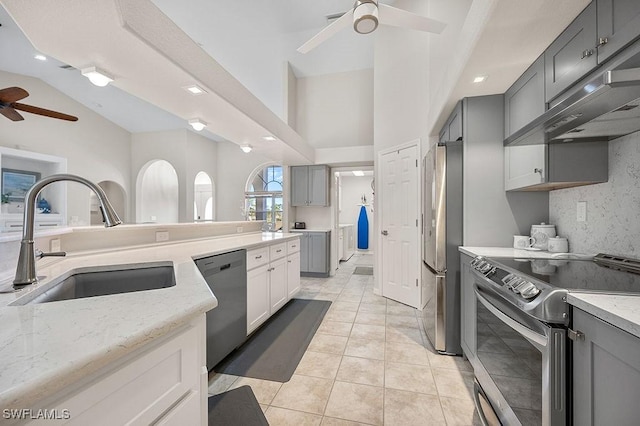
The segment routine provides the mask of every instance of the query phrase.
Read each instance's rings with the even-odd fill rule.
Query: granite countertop
[[[567,298],[568,303],[594,316],[636,336],[640,338],[640,295],[634,295],[615,293],[601,293],[570,291]],[[557,254],[543,251],[529,251],[510,248],[490,247],[466,247],[460,246],[459,251],[471,256],[518,258],[549,258],[555,255],[562,256]],[[568,255],[583,257],[588,255],[569,253]]]
[[[112,362],[140,348],[154,339],[178,329],[195,317],[217,306],[217,301],[192,260],[237,249],[248,249],[301,237],[295,234],[267,233],[249,233],[201,240],[150,245],[146,247],[96,253],[69,254],[65,259],[47,263],[38,263],[37,274],[47,276],[38,283],[15,293],[0,294],[0,407],[28,408],[84,377],[96,372]],[[133,265],[151,262],[171,262],[174,266],[176,286],[154,290],[21,306],[13,306],[22,296],[42,293],[52,286],[56,278],[79,268],[107,265]]]

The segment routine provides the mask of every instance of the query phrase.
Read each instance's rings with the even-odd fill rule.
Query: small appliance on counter
[[[294,222],[294,229],[306,229],[306,223],[304,222]]]
[[[531,228],[532,247],[536,249],[543,250],[548,250],[548,243],[550,238],[556,237],[556,230],[555,225],[551,225],[542,223],[538,225],[532,225]]]

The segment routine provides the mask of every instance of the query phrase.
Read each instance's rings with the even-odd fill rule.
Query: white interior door
[[[380,265],[382,280],[382,295],[389,298],[413,307],[419,308],[420,300],[420,293],[418,284],[420,251],[418,246],[419,234],[418,219],[419,215],[418,164],[418,146],[413,146],[381,155],[381,231],[381,261]]]

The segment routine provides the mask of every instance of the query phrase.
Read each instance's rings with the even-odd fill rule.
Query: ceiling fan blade
[[[10,88],[0,89],[0,102],[9,103],[15,102],[22,99],[26,98],[29,94],[26,90],[18,87],[8,87]]]
[[[21,121],[25,119],[19,113],[9,106],[4,106],[0,105],[0,114],[1,114],[13,121]]]
[[[296,50],[299,52],[305,54],[337,33],[348,26],[353,23],[353,10],[351,10],[342,15],[342,16],[326,27]]]
[[[78,119],[77,117],[69,115],[55,111],[49,110],[42,108],[24,104],[18,103],[12,103],[11,106],[16,109],[35,114],[69,121],[77,121]]]
[[[446,24],[442,22],[387,5],[380,3],[378,3],[380,24],[411,29],[439,34],[446,28]]]

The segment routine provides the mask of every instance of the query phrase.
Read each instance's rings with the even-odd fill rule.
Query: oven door
[[[485,277],[476,277],[475,291],[477,302],[477,362],[474,368],[476,378],[500,421],[506,425],[567,425],[566,360],[566,329],[552,327],[522,312],[515,306],[501,298],[498,293],[481,284]],[[476,404],[481,418],[490,417],[482,411],[486,406]],[[476,401],[480,398],[476,394]]]

